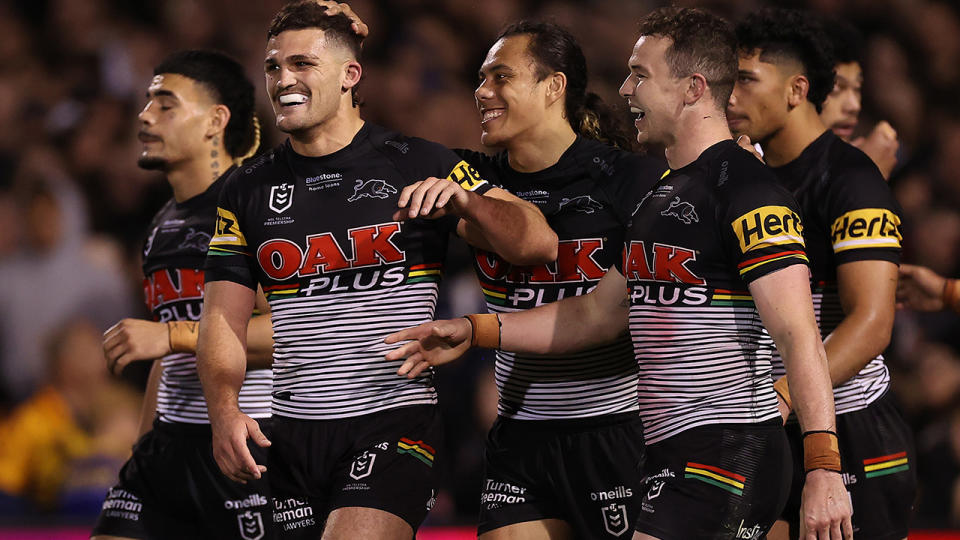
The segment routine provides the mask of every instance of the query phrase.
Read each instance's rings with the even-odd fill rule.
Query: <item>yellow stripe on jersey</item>
[[[731,224],[735,234],[738,239],[742,253],[746,253],[752,250],[775,246],[794,244],[805,245],[802,237],[803,227],[799,215],[790,208],[783,206],[764,206],[750,211],[735,219]]]
[[[465,161],[462,160],[455,165],[453,169],[448,175],[446,179],[460,184],[462,188],[468,191],[473,191],[487,182],[480,175],[478,171]]]
[[[834,253],[852,249],[877,248],[892,248],[897,249],[901,247],[902,237],[899,229],[901,222],[899,216],[887,209],[879,208],[864,208],[850,211],[842,215],[831,224],[831,236]]]
[[[246,240],[239,227],[238,221],[235,215],[231,211],[218,207],[217,214],[216,233],[210,241],[210,245],[222,247],[231,246],[237,248],[246,248],[247,244]]]

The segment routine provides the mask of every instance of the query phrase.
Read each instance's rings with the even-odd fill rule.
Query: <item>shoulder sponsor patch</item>
[[[762,248],[792,244],[804,245],[802,234],[803,228],[799,215],[790,208],[783,206],[763,206],[750,211],[735,219],[731,225],[738,239],[742,253]]]
[[[887,209],[879,208],[864,208],[850,211],[842,215],[831,224],[831,236],[834,253],[854,249],[877,248],[892,248],[897,249],[901,247],[902,237],[900,230],[901,219],[893,212]]]
[[[468,191],[473,191],[487,182],[480,175],[478,171],[465,161],[461,160],[456,164],[451,172],[447,175],[446,179],[458,183],[464,189]]]
[[[209,249],[212,254],[218,255],[241,254],[247,254],[246,248],[247,244],[246,240],[239,227],[239,224],[235,214],[228,210],[218,207],[217,212],[216,233],[209,242]]]

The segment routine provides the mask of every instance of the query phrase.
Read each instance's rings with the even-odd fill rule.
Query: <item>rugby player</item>
[[[816,315],[824,342],[834,394],[840,453],[844,467],[844,482],[852,497],[854,534],[873,539],[905,539],[917,484],[911,432],[889,395],[890,377],[881,353],[889,343],[893,324],[901,237],[897,203],[875,164],[866,155],[831,132],[818,114],[826,96],[834,89],[834,63],[829,40],[821,25],[807,12],[769,8],[749,16],[736,27],[740,50],[739,75],[727,112],[732,131],[760,144],[767,164],[772,167],[779,184],[793,193],[800,205]],[[790,525],[792,538],[799,535],[800,495],[805,473],[797,461],[802,451],[802,429],[791,421],[786,427],[795,459],[793,489],[783,517]],[[780,404],[785,410],[791,406],[792,390],[785,382],[783,364],[774,357],[774,373]],[[770,538],[787,538],[784,525]]]
[[[821,106],[820,116],[823,123],[839,137],[859,148],[875,162],[885,178],[889,177],[897,163],[897,151],[899,147],[896,131],[887,121],[881,121],[864,137],[853,138],[861,113],[863,76],[861,64],[862,48],[862,37],[856,28],[845,22],[838,20],[827,20],[825,30],[831,40],[836,62],[834,67],[836,74],[835,84]]]
[[[637,114],[638,142],[663,144],[671,170],[640,200],[621,200],[622,210],[632,216],[626,235],[624,256],[590,293],[521,312],[469,316],[463,319],[428,323],[388,336],[388,344],[414,339],[387,354],[389,360],[406,359],[398,372],[411,378],[430,366],[454,360],[473,345],[527,354],[562,354],[610,343],[629,330],[639,368],[639,403],[647,440],[646,483],[634,539],[762,538],[781,511],[787,493],[789,456],[770,375],[773,343],[764,326],[778,343],[801,398],[796,399],[806,435],[808,479],[804,491],[803,520],[813,538],[850,536],[850,506],[842,485],[826,363],[813,314],[797,205],[765,167],[733,142],[723,113],[736,78],[737,58],[733,30],[721,19],[695,8],[662,8],[645,17],[630,62],[630,73],[619,91]]]
[[[482,118],[482,143],[503,150],[492,158],[478,152],[458,151],[487,178],[539,207],[560,239],[557,261],[542,266],[511,266],[495,253],[476,249],[475,266],[490,313],[514,312],[590,291],[619,257],[629,216],[619,201],[640,199],[666,169],[662,161],[618,149],[631,147],[630,135],[594,93],[588,95],[586,58],[571,34],[554,24],[522,22],[504,28],[479,70],[480,84],[474,93]],[[643,456],[643,426],[638,414],[637,367],[627,335],[611,343],[575,354],[551,357],[496,351],[496,380],[499,392],[498,417],[487,440],[479,529],[481,538],[615,538],[632,529],[640,510]]]
[[[268,33],[264,78],[279,128],[290,135],[289,140],[231,176],[218,204],[218,231],[210,245],[207,267],[209,285],[200,331],[200,372],[214,427],[214,454],[224,473],[237,481],[258,478],[264,469],[247,451],[246,438],[270,445],[268,463],[278,535],[293,538],[411,538],[435,501],[437,470],[434,466],[442,436],[431,375],[405,381],[392,375],[402,362],[383,363],[384,336],[409,325],[432,320],[449,233],[455,231],[469,243],[496,252],[517,264],[541,263],[556,258],[557,239],[536,207],[492,186],[455,154],[437,144],[395,133],[362,121],[354,93],[361,76],[360,41],[346,15],[327,15],[325,9],[310,1],[287,4],[275,17]],[[268,442],[237,406],[236,392],[243,372],[244,335],[257,283],[262,284],[272,309],[275,345],[272,439]]]
[[[209,241],[215,230],[216,202],[228,174],[240,163],[254,154],[259,145],[259,129],[254,114],[254,89],[237,62],[223,54],[205,51],[182,51],[167,57],[154,71],[154,77],[147,90],[147,103],[139,114],[142,151],[138,163],[144,169],[162,171],[173,190],[173,196],[153,218],[143,249],[144,293],[155,320],[124,319],[105,332],[103,345],[109,368],[117,374],[130,362],[160,360],[152,364],[141,429],[145,432],[121,472],[119,483],[110,490],[93,532],[93,538],[269,538],[272,524],[266,479],[241,485],[221,475],[212,456],[210,424],[196,369],[197,326],[204,293],[204,262]],[[241,408],[259,423],[270,418],[271,372],[261,369],[246,372],[240,394]],[[266,365],[271,353],[270,317],[255,317],[248,332],[250,360]]]

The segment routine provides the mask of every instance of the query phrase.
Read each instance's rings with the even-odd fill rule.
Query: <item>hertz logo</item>
[[[879,208],[868,208],[850,211],[836,219],[831,226],[831,235],[834,252],[839,252],[851,249],[874,248],[900,248],[902,239],[899,227],[901,223],[900,218],[890,210]]]
[[[743,253],[756,249],[773,246],[789,244],[805,245],[802,237],[803,227],[799,215],[790,208],[782,206],[763,206],[737,218],[731,224],[738,239]]]
[[[486,182],[480,175],[478,171],[466,162],[461,160],[453,169],[446,179],[458,183],[464,189],[468,191],[473,191],[482,184]]]

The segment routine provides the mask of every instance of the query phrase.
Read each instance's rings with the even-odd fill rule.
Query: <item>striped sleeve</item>
[[[736,262],[737,271],[744,282],[749,282],[780,269],[796,264],[808,264],[803,237],[803,227],[797,202],[787,191],[778,185],[771,170],[755,161],[741,164],[741,178],[736,182],[731,179],[730,188],[723,190],[721,203],[718,207],[719,217],[731,259]],[[737,170],[730,166],[731,176]]]

